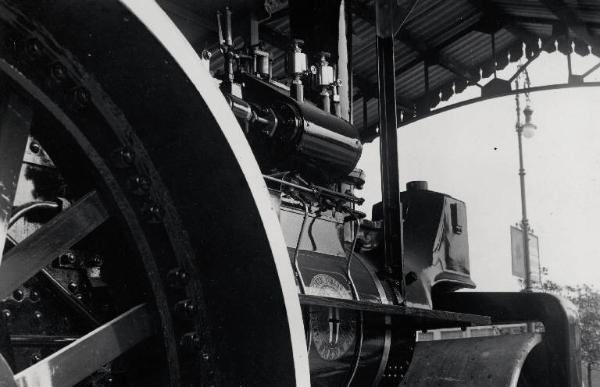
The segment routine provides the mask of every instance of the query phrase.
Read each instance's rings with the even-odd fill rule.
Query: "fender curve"
[[[531,321],[543,322],[545,331],[542,343],[531,352],[530,360],[524,366],[524,379],[530,382],[524,385],[537,385],[536,381],[543,380],[544,386],[569,387],[577,387],[582,386],[579,320],[576,308],[573,304],[566,300],[554,295],[546,293],[514,293],[461,292],[438,295],[434,300],[434,308],[458,312],[480,314],[490,316],[493,324],[513,323]]]
[[[531,333],[527,334],[497,336],[422,342],[417,343],[411,364],[401,386],[422,387],[434,386],[439,387],[480,387],[484,386],[497,387],[513,387],[517,386],[521,370],[529,353],[543,340],[540,334]]]

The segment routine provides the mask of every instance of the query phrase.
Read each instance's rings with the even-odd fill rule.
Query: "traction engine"
[[[92,0],[83,2],[0,0],[0,241],[7,241],[0,265],[0,384],[8,386],[465,386],[579,386],[577,315],[570,304],[549,294],[456,292],[476,287],[470,277],[466,205],[460,199],[430,190],[426,181],[411,181],[402,193],[398,188],[395,122],[389,125],[383,100],[380,107],[381,162],[383,199],[368,215],[361,211],[360,191],[368,177],[356,167],[365,141],[353,123],[353,80],[351,54],[351,14],[345,1],[287,1],[277,11],[275,1],[211,1],[200,6],[212,27],[203,32],[204,19],[182,12],[172,1]],[[539,330],[523,334],[425,342],[417,342],[418,331],[518,322],[538,322]],[[276,12],[288,12],[290,37],[275,50],[261,40],[261,22]],[[380,91],[386,93],[385,66],[379,63]],[[385,47],[385,36],[379,36],[378,47]]]

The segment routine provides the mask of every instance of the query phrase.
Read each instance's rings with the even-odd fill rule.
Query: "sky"
[[[511,272],[510,226],[521,220],[517,139],[515,131],[515,96],[490,100],[451,110],[398,128],[400,184],[403,190],[407,181],[427,180],[430,190],[446,193],[466,203],[470,252],[471,274],[480,291],[514,291],[521,287]],[[586,87],[531,93],[530,98],[534,112],[532,122],[539,127],[534,138],[524,140],[528,217],[539,242],[541,265],[548,268],[548,278],[563,285],[589,284],[600,289],[600,174],[600,87]],[[359,165],[367,174],[367,184],[358,194],[366,199],[362,209],[370,215],[372,205],[381,200],[379,169],[379,141],[365,145]],[[532,86],[567,82],[567,58],[559,53],[543,54],[528,67]],[[573,72],[581,74],[600,61],[591,54],[583,58],[573,53]],[[478,87],[471,87],[463,93],[452,98],[448,103],[479,96]],[[515,69],[513,64],[497,74],[507,80]],[[585,81],[600,81],[600,69],[588,77]]]

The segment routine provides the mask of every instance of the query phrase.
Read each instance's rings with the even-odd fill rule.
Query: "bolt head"
[[[40,300],[40,293],[36,290],[31,290],[29,296],[29,297],[32,302],[36,302]]]
[[[35,321],[37,322],[41,322],[42,318],[43,318],[43,314],[39,311],[35,310],[33,316]]]
[[[63,81],[66,77],[67,72],[66,71],[65,67],[60,63],[54,63],[51,67],[50,72],[51,76],[55,81],[59,82]]]
[[[42,356],[41,353],[37,352],[36,352],[32,354],[30,360],[32,365],[42,360]]]
[[[42,49],[40,43],[36,39],[32,39],[27,42],[26,47],[27,54],[29,55],[31,59],[36,59],[40,57],[42,53]]]
[[[39,144],[35,141],[31,141],[30,146],[29,144],[29,149],[32,153],[37,154],[40,152],[41,148]]]
[[[170,271],[167,276],[167,281],[171,287],[182,287],[186,285],[189,279],[189,276],[186,271],[180,268],[177,268]]]
[[[68,290],[73,293],[75,293],[78,289],[79,288],[78,284],[74,282],[70,282],[68,285]]]
[[[22,289],[18,289],[13,292],[13,298],[17,301],[22,301],[24,297],[24,292]]]
[[[130,165],[133,164],[134,159],[134,155],[132,151],[130,149],[126,148],[125,148],[120,151],[120,157],[122,161],[126,164]]]

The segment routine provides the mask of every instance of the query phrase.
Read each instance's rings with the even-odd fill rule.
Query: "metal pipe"
[[[30,211],[36,209],[54,209],[59,210],[63,207],[59,203],[51,201],[41,201],[37,202],[31,202],[17,208],[10,218],[8,223],[8,227],[11,227],[13,225],[21,218]]]

